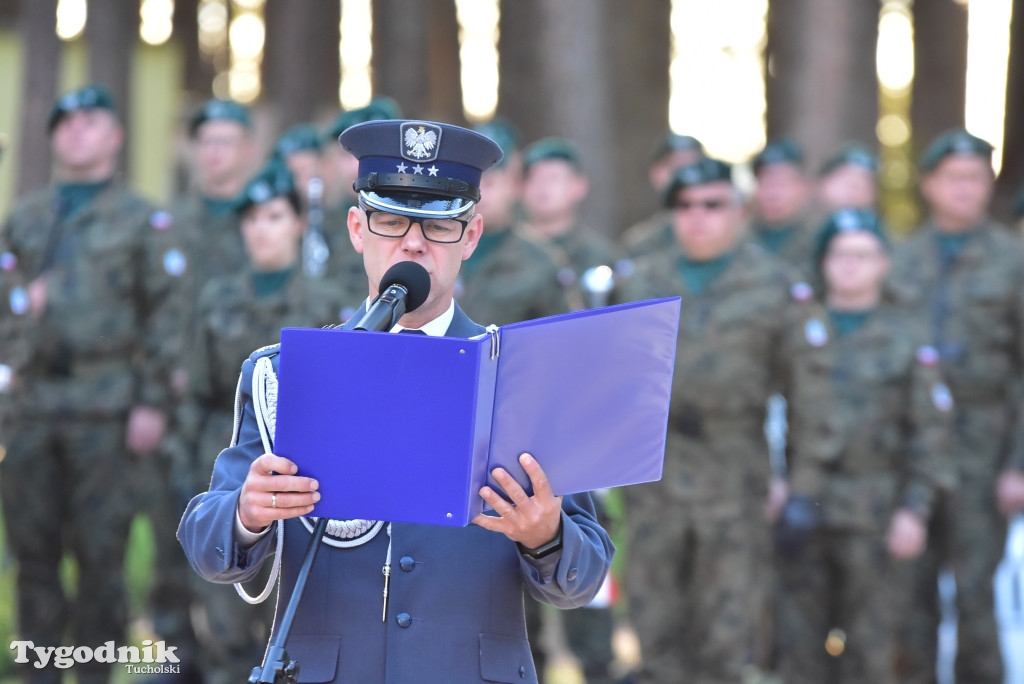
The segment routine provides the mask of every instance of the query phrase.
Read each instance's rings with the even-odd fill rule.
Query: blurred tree
[[[802,143],[812,170],[837,146],[849,140],[858,140],[874,147],[878,114],[878,94],[876,56],[879,4],[875,2],[849,2],[845,0],[770,0],[768,16],[768,42],[766,54],[767,133],[769,140],[787,136]]]
[[[23,40],[24,68],[18,144],[19,148],[19,162],[17,195],[23,195],[47,183],[50,178],[50,150],[46,122],[57,93],[60,62],[61,44],[55,32],[55,20],[57,0],[32,0],[20,3],[20,14],[18,18],[18,30]]]
[[[323,113],[336,114],[338,107],[338,86],[340,77],[339,48],[340,3],[336,1],[298,4],[284,0],[267,0],[265,8],[266,38],[263,63],[263,97],[274,103],[280,132],[293,124],[318,120]]]
[[[129,147],[131,136],[131,106],[129,86],[133,61],[132,54],[137,42],[140,16],[138,0],[90,0],[88,4],[88,16],[85,31],[85,38],[88,44],[88,73],[90,82],[103,84],[109,88],[116,104],[118,113],[126,132],[125,143],[120,156],[122,169],[126,169],[123,161],[130,158]]]
[[[372,3],[373,21],[373,94],[390,96],[398,101],[406,117],[437,120],[457,124],[465,121],[463,112],[459,52],[458,28],[454,0],[376,0]]]
[[[549,97],[540,87],[543,70],[543,57],[536,47],[534,37],[541,20],[539,3],[535,0],[501,0],[500,5],[498,51],[499,55],[499,87],[497,113],[512,122],[517,127],[524,144],[549,134],[550,130],[546,126],[547,116],[541,114]]]
[[[1020,76],[1024,71],[1024,0],[1013,0],[1010,44],[1004,129],[1003,164],[998,184],[994,210],[997,217],[1006,220],[1010,219],[1016,197],[1024,184],[1024,131],[1020,124],[1024,117],[1024,80]]]
[[[662,198],[655,195],[650,188],[647,170],[655,145],[668,129],[669,80],[668,76],[671,56],[671,0],[647,0],[642,3],[608,2],[610,33],[607,52],[610,62],[612,87],[610,93],[614,135],[613,151],[617,158],[612,164],[618,175],[615,185],[615,199],[613,231],[617,233],[649,214],[660,204]]]
[[[914,3],[914,55],[915,73],[912,89],[911,124],[914,143],[915,159],[934,138],[946,129],[964,125],[967,57],[967,7],[956,0],[931,0]]]
[[[183,84],[186,91],[186,102],[190,103],[208,99],[212,94],[212,83],[216,73],[212,63],[204,58],[200,51],[198,29],[198,12],[199,0],[175,0],[173,20],[173,39],[182,47],[183,69]]]

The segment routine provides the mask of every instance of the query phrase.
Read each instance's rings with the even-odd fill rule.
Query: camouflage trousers
[[[939,572],[944,568],[952,569],[956,584],[957,638],[956,681],[965,684],[999,683],[1003,681],[1003,666],[998,627],[995,616],[993,577],[1004,550],[1008,521],[996,510],[994,498],[994,476],[974,477],[962,473],[957,492],[941,501],[936,515],[929,529],[930,541],[928,550],[914,562],[913,604],[901,626],[901,644],[899,656],[903,682],[910,684],[930,684],[936,680],[937,634],[941,618],[937,584]]]
[[[631,620],[641,642],[643,667],[636,680],[645,684],[735,684],[760,664],[767,636],[762,630],[766,613],[765,599],[772,570],[768,557],[769,526],[761,512],[741,503],[750,496],[722,496],[727,505],[684,502],[665,495],[660,483],[630,487],[626,493],[629,544],[625,580]]]
[[[884,543],[884,529],[872,531],[835,530],[826,527],[815,531],[805,547],[786,556],[778,555],[779,590],[775,603],[776,614],[778,670],[787,684],[862,684],[894,684],[898,681],[895,668],[896,628],[900,615],[906,610],[910,583],[910,566],[890,558]],[[841,630],[844,635],[831,651],[826,650],[826,641],[832,630]]]
[[[0,488],[8,545],[17,563],[18,637],[40,646],[71,645],[95,648],[111,640],[117,645],[125,644],[127,605],[124,572],[125,546],[137,499],[130,490],[129,463],[125,447],[125,420],[121,418],[8,419],[3,430],[8,453],[0,465]],[[74,671],[80,683],[108,681],[111,665],[93,662],[75,665]],[[78,571],[77,588],[72,596],[65,595],[60,576],[61,558],[67,552],[76,559]],[[60,683],[62,671],[51,668],[39,669],[25,663],[18,674],[30,682]]]

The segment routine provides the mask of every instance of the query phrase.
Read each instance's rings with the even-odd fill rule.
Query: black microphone
[[[419,264],[411,261],[404,261],[396,264],[389,268],[381,280],[378,290],[379,294],[370,305],[367,311],[353,328],[355,330],[389,331],[405,313],[413,311],[425,302],[430,290],[430,278],[425,268]]]

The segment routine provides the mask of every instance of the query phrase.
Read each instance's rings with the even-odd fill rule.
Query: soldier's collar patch
[[[0,269],[6,272],[15,269],[18,261],[16,255],[8,251],[0,254]]]
[[[9,300],[10,310],[16,315],[20,315],[24,314],[29,310],[30,304],[27,292],[23,287],[16,287],[10,291]]]
[[[806,322],[804,328],[805,338],[810,345],[814,347],[820,347],[825,345],[828,341],[828,332],[824,323],[820,320],[816,318],[812,318]]]
[[[954,403],[952,395],[946,384],[940,382],[932,386],[931,391],[931,396],[933,404],[939,411],[946,412],[950,411],[953,407]]]
[[[439,126],[426,122],[411,121],[403,123],[400,127],[400,146],[402,157],[408,160],[416,162],[424,162],[436,160],[438,156],[442,131]]]
[[[926,345],[921,347],[917,350],[916,357],[918,362],[925,366],[934,366],[939,362],[940,358],[938,351],[934,346]]]

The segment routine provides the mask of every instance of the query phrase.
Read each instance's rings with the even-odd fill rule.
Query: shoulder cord
[[[273,453],[273,436],[276,431],[276,416],[278,383],[270,358],[265,356],[258,359],[254,370],[252,392],[256,419],[265,453]],[[321,541],[335,548],[347,548],[361,545],[373,539],[384,526],[384,521],[358,520],[332,520],[328,522],[327,533]],[[257,597],[250,596],[240,582],[233,585],[242,599],[251,604],[261,603],[268,598],[279,575],[283,555],[284,529],[283,521],[277,521],[277,541],[274,561],[266,587]],[[237,444],[240,419],[239,392],[236,396],[236,426],[231,445]],[[301,517],[300,521],[309,532],[313,533],[315,517]]]

